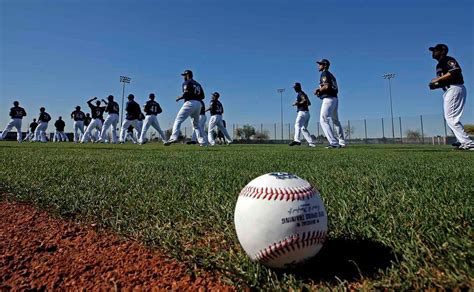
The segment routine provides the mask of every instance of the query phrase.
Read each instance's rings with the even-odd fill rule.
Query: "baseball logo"
[[[286,173],[269,173],[256,178],[246,185],[241,191],[237,201],[234,217],[235,228],[240,244],[251,259],[273,268],[287,268],[303,263],[318,253],[322,247],[327,235],[327,216],[325,208],[317,189],[307,182],[294,174]]]

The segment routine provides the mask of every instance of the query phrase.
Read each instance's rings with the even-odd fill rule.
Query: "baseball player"
[[[221,132],[223,131],[218,130],[217,135],[217,140],[219,144],[221,144],[225,143],[225,138],[223,133]],[[222,120],[222,125],[223,123],[224,128],[226,128],[226,121],[224,120]]]
[[[463,150],[474,150],[474,143],[465,132],[464,127],[460,121],[464,109],[466,98],[466,90],[463,79],[462,70],[458,62],[454,58],[447,55],[448,51],[447,45],[443,44],[437,44],[436,46],[428,48],[432,53],[432,58],[438,61],[436,68],[437,77],[431,80],[429,86],[431,90],[442,88],[444,92],[443,96],[444,104],[444,115],[446,122],[456,137],[460,145],[458,149]]]
[[[36,123],[36,118],[34,118],[32,123],[30,123],[29,127],[29,131],[27,135],[23,141],[33,141],[34,133],[38,125],[37,121]]]
[[[17,139],[18,143],[22,143],[22,134],[21,130],[22,122],[23,117],[27,115],[25,110],[21,107],[19,106],[19,102],[14,100],[13,105],[15,106],[11,108],[9,114],[11,118],[10,122],[7,125],[0,137],[0,141],[1,140],[5,139],[9,131],[14,127],[16,128],[17,132]]]
[[[89,106],[91,110],[92,118],[82,138],[81,143],[87,143],[91,138],[93,130],[97,130],[99,134],[100,132],[103,124],[102,122],[103,118],[103,114],[105,110],[106,107],[102,106],[100,106],[101,104],[97,97],[95,97],[87,101],[87,103]],[[95,106],[92,102],[94,101],[97,100]]]
[[[49,121],[51,120],[51,116],[46,112],[44,107],[40,107],[40,114],[38,120],[38,125],[35,130],[34,137],[34,141],[39,142],[43,142],[43,143],[47,142],[46,133]]]
[[[203,140],[204,138],[206,144],[208,143],[204,128],[205,128],[205,124],[207,119],[206,114],[206,110],[204,102],[201,99],[201,108],[198,125],[201,130],[201,133],[203,133]],[[197,131],[193,130],[193,135],[192,133],[191,141],[186,142],[186,144],[191,145],[197,144]]]
[[[69,142],[69,140],[65,133],[64,134],[65,123],[62,119],[62,118],[60,115],[54,125],[56,129],[53,138],[53,142]]]
[[[193,79],[193,72],[190,70],[185,70],[181,75],[184,77],[184,81],[182,85],[183,95],[176,98],[177,102],[184,98],[184,103],[177,115],[174,123],[171,136],[169,140],[163,144],[168,147],[172,143],[177,142],[179,136],[181,125],[188,117],[191,117],[193,128],[195,132],[197,129],[197,139],[201,146],[206,146],[207,144],[203,137],[204,133],[203,134],[199,128],[199,118],[201,110],[201,105],[200,101],[205,98],[204,92],[200,84]]]
[[[134,129],[133,125],[130,125],[127,129],[126,137],[125,138],[124,142],[128,141],[132,141],[133,144],[137,144],[137,141],[134,136]]]
[[[321,73],[320,78],[320,87],[315,90],[314,95],[318,96],[322,101],[320,116],[320,121],[322,129],[330,144],[325,148],[332,149],[342,148],[346,146],[344,139],[343,130],[338,117],[338,86],[334,75],[329,72],[330,62],[326,59],[317,60],[318,69]],[[334,135],[328,119],[332,119],[337,136],[337,140]]]
[[[120,143],[124,143],[126,140],[127,129],[132,125],[138,133],[138,137],[140,135],[141,129],[142,128],[138,129],[138,119],[141,112],[140,107],[138,103],[134,101],[134,95],[129,93],[128,97],[128,101],[126,105],[125,112],[126,110],[126,116],[122,124],[120,135]]]
[[[74,139],[74,143],[75,143],[79,142],[80,138],[84,133],[84,124],[85,116],[84,112],[81,111],[81,107],[80,106],[76,106],[75,111],[71,112],[71,117],[74,121],[74,133],[73,131]]]
[[[224,109],[219,99],[220,95],[217,91],[212,94],[212,99],[210,103],[209,108],[205,111],[210,111],[211,117],[209,122],[208,131],[208,139],[211,146],[215,146],[215,141],[213,133],[217,127],[224,135],[227,144],[231,144],[233,142],[222,122],[222,114],[224,113]]]
[[[154,92],[149,94],[149,99],[144,106],[145,117],[140,137],[137,143],[142,144],[146,142],[146,134],[150,126],[156,130],[164,143],[167,140],[165,135],[161,128],[157,118],[158,114],[162,113],[162,109],[159,103],[155,101],[155,96]]]
[[[300,134],[302,133],[307,142],[309,147],[315,147],[311,135],[307,129],[309,122],[310,118],[309,107],[311,103],[308,97],[304,91],[302,91],[301,84],[298,82],[296,82],[293,87],[297,95],[296,100],[292,105],[297,107],[297,117],[295,123],[295,128],[294,141],[290,142],[288,146],[301,145]]]
[[[109,95],[107,98],[108,102],[103,99],[102,100],[106,105],[105,112],[109,113],[108,114],[108,115],[104,122],[99,140],[97,141],[100,142],[105,142],[106,140],[106,136],[107,132],[110,127],[112,128],[112,144],[116,144],[118,140],[117,131],[117,125],[119,121],[119,107],[118,103],[114,101],[114,99],[113,95]]]

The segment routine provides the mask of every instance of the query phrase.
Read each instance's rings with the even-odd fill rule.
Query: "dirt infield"
[[[123,288],[146,289],[154,288],[172,290],[233,290],[233,287],[223,285],[216,276],[203,271],[189,272],[185,265],[167,256],[148,249],[133,241],[123,240],[112,234],[94,230],[92,226],[83,226],[54,218],[46,213],[24,204],[0,201],[0,215],[2,219],[0,225],[0,290],[12,289],[81,289],[119,289]]]

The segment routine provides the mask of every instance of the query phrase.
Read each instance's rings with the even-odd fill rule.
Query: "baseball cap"
[[[220,97],[220,94],[218,92],[214,92],[213,94],[212,92],[212,95],[218,98]]]
[[[429,50],[432,51],[444,50],[447,54],[448,50],[448,46],[444,44],[438,44],[433,47],[430,47]]]
[[[184,76],[187,75],[191,75],[192,77],[193,73],[191,70],[186,70],[180,75]]]
[[[129,94],[128,97],[130,99],[134,99],[134,95],[133,94]]]
[[[299,82],[295,82],[293,86],[293,88],[300,87],[301,87],[301,84]]]
[[[329,66],[330,64],[329,60],[325,59],[320,59],[322,60],[316,61],[316,63]]]
[[[80,110],[82,108],[79,106],[74,107],[77,109],[75,110]]]
[[[150,99],[151,97],[155,98],[155,94],[154,93],[150,93],[149,96]]]

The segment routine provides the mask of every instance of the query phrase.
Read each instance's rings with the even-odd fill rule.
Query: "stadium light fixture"
[[[120,81],[123,85],[122,86],[122,98],[121,113],[120,126],[122,125],[123,119],[123,115],[124,101],[124,97],[125,85],[126,83],[130,83],[131,79],[130,77],[124,76],[120,76]]]
[[[391,83],[391,79],[395,78],[395,74],[393,73],[386,73],[381,76],[385,79],[388,79],[389,83],[389,89],[390,103],[391,117],[392,135],[393,140],[395,143],[394,129],[393,112],[392,100]]]
[[[281,101],[281,140],[283,140],[283,107],[282,96],[284,91],[285,93],[285,89],[283,88],[279,89],[276,89],[278,90],[276,91],[280,93]]]

